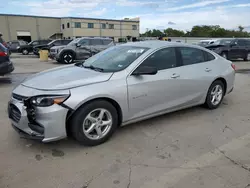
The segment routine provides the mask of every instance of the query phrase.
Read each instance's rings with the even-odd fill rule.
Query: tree
[[[238,27],[238,28],[240,32],[243,32],[244,29],[245,28],[240,25]]]

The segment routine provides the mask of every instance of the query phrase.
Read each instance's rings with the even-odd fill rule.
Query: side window
[[[90,43],[91,42],[87,39],[81,39],[83,40],[79,41],[79,44],[84,46],[85,45],[89,45]]]
[[[39,45],[39,42],[37,41],[33,41],[32,45]]]
[[[91,39],[91,45],[95,46],[96,45],[102,45],[102,41],[99,39]]]
[[[180,47],[179,49],[182,57],[182,61],[184,66],[186,65],[190,65],[200,63],[205,62],[205,60],[204,55],[202,50],[194,48],[188,47]]]
[[[250,40],[246,40],[246,42],[245,40],[246,46],[250,47]]]
[[[240,46],[245,46],[246,44],[244,40],[238,40],[238,43],[236,43]]]
[[[62,44],[65,45],[66,45],[70,42],[72,41],[69,40],[62,40]]]
[[[159,70],[162,70],[176,67],[177,66],[177,62],[176,57],[175,48],[166,48],[159,50],[147,58],[141,65],[146,66],[150,66],[155,67]]]
[[[113,40],[103,40],[103,45],[109,45],[112,41]]]
[[[55,41],[53,44],[56,45],[61,45],[62,43],[61,42],[63,41],[60,40]]]
[[[215,59],[214,55],[211,54],[211,53],[204,51],[203,52],[205,56],[205,61],[211,61]]]

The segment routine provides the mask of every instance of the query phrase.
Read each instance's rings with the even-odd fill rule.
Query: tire
[[[206,98],[205,105],[208,109],[214,109],[218,108],[222,101],[224,97],[225,93],[225,86],[223,82],[219,80],[217,80],[213,82],[209,88]],[[216,94],[212,94],[215,92],[216,86],[218,89]],[[213,97],[215,97],[214,101],[213,98]]]
[[[84,145],[87,146],[95,146],[101,144],[105,142],[110,138],[117,128],[118,124],[118,114],[116,108],[110,103],[104,100],[97,100],[87,104],[80,108],[72,118],[70,127],[72,135],[79,143]],[[101,119],[99,111],[100,113],[101,111],[105,113],[104,114]],[[103,125],[108,123],[111,118],[111,123],[108,124],[110,125]],[[89,135],[87,132],[88,129]],[[100,133],[101,131],[101,134],[97,134]]]
[[[221,56],[225,58],[226,59],[228,59],[228,54],[226,52],[222,52]]]
[[[74,59],[75,57],[73,53],[71,52],[65,52],[61,55],[61,59],[60,57],[62,63],[67,64],[69,64],[74,63]]]
[[[28,49],[22,49],[22,54],[24,55],[28,55],[29,53]]]
[[[249,51],[246,55],[246,58],[245,56],[244,61],[250,61],[250,53]]]

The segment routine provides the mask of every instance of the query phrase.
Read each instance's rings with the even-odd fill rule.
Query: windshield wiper
[[[96,67],[92,65],[88,66],[85,66],[83,65],[84,68],[91,69],[96,71],[103,72],[105,70],[102,68]]]

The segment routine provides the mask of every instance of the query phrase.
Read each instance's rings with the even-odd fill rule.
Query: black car
[[[58,40],[54,40],[47,44],[39,45],[33,47],[33,52],[35,55],[39,55],[39,50],[50,50],[51,47],[56,46],[64,46],[68,44],[73,40],[71,39],[56,39]]]
[[[8,50],[4,45],[0,43],[0,76],[4,76],[6,74],[11,73],[14,69],[14,67],[11,61],[10,60]]]
[[[29,43],[25,45],[20,45],[18,48],[18,52],[22,53],[23,55],[27,55],[31,52],[33,52],[33,47],[38,45],[47,44],[53,40],[50,39],[46,39],[42,40],[36,40],[32,41]]]
[[[246,39],[219,39],[221,40],[217,40],[211,45],[206,46],[206,48],[211,50],[218,54],[227,59],[236,59],[241,58],[245,60],[243,61],[250,61],[250,40]]]
[[[10,51],[11,52],[18,52],[19,45],[20,46],[29,44],[28,43],[28,42],[21,40],[15,40],[11,41],[8,41],[7,44]]]

